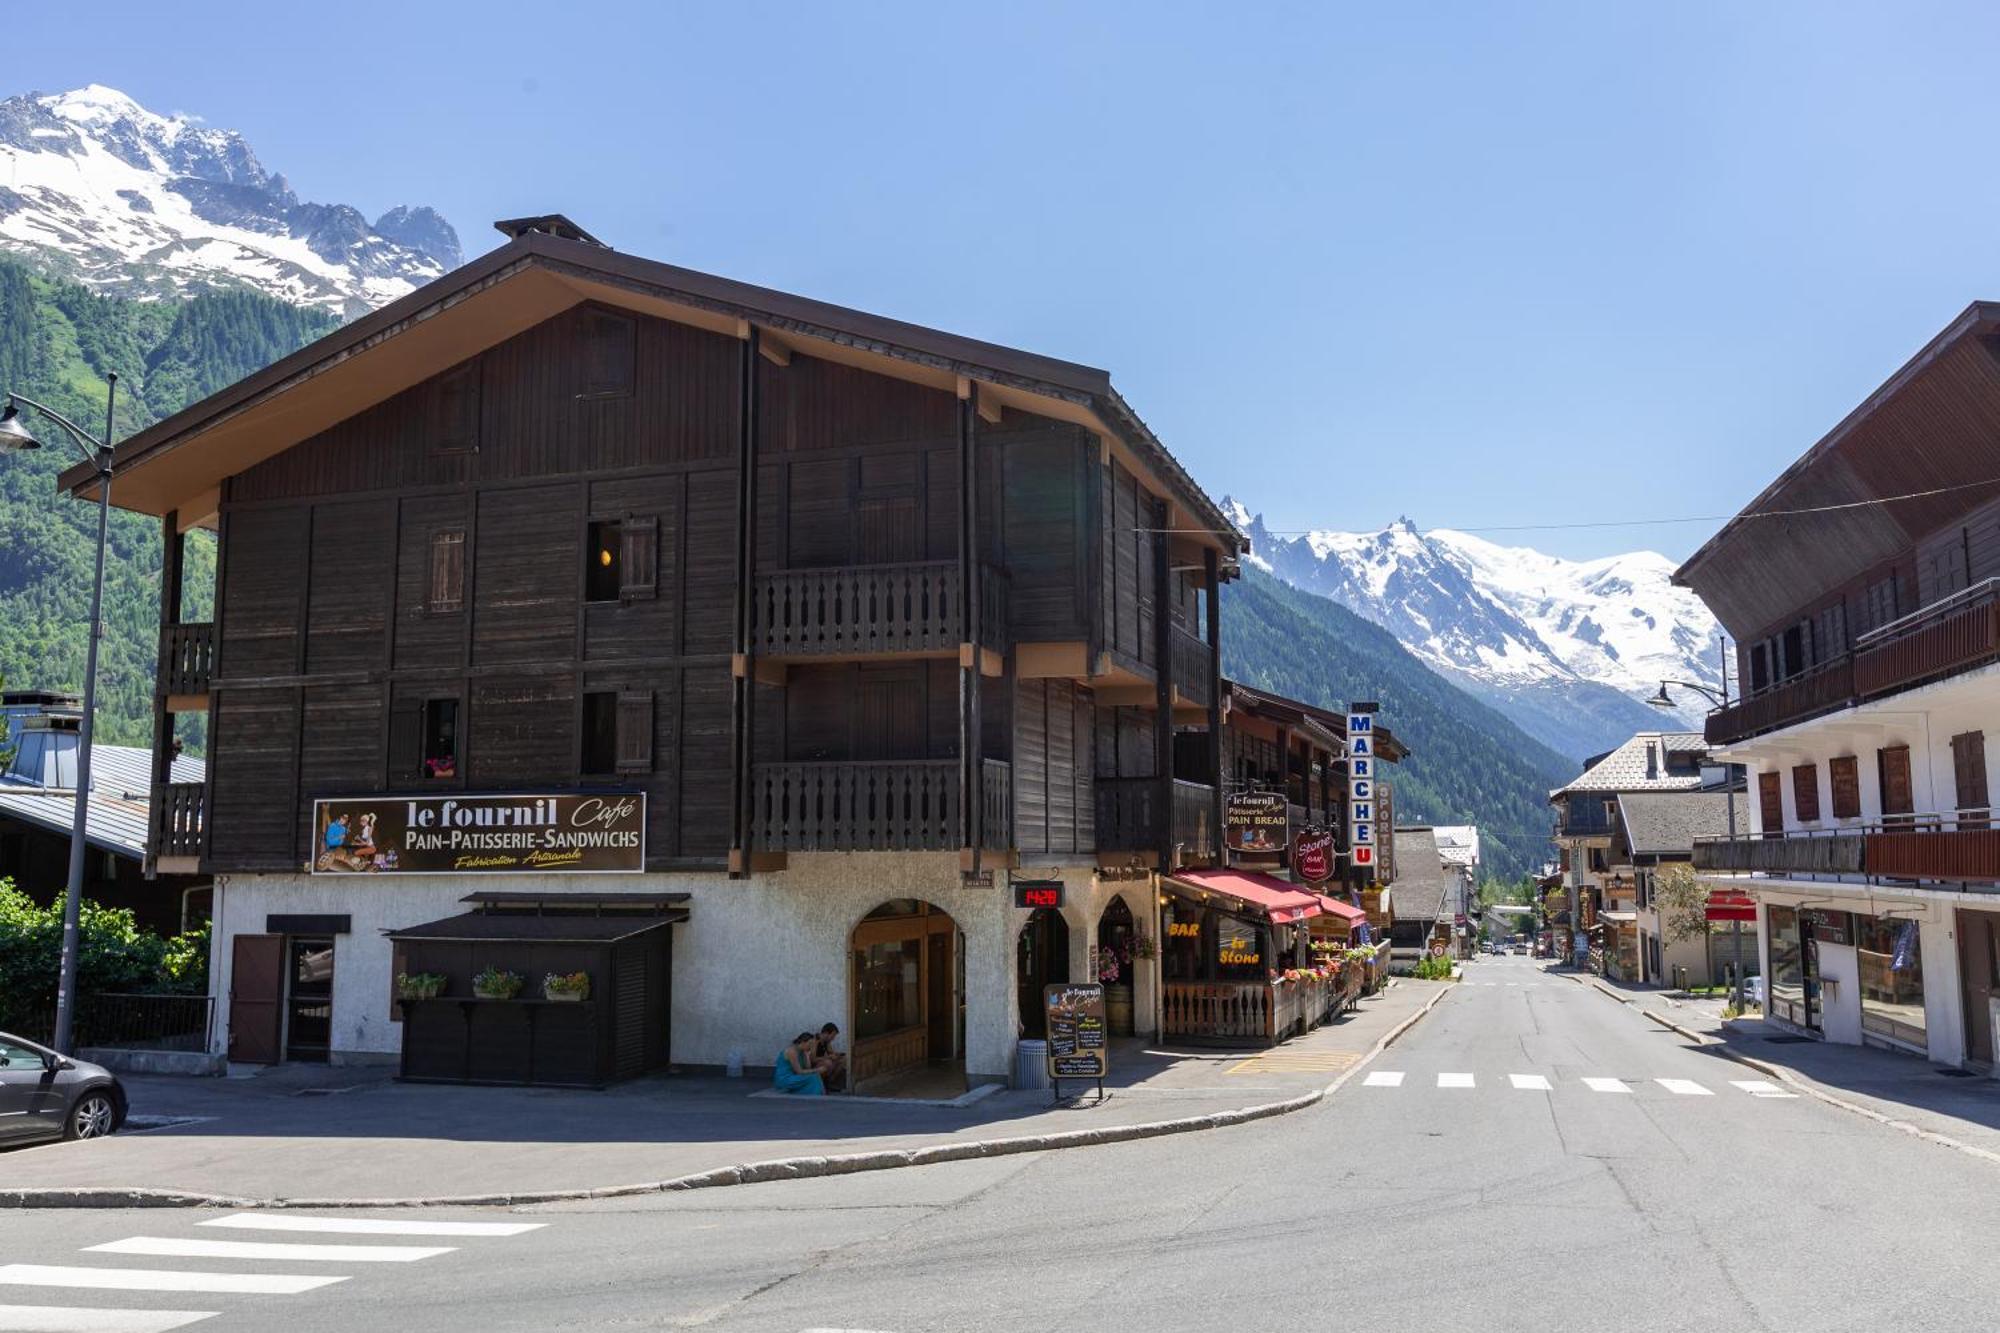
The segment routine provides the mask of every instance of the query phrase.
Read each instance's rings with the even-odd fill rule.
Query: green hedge
[[[85,899],[80,918],[79,992],[207,993],[208,924],[169,939],[138,927],[130,910],[108,908]],[[6,879],[0,879],[0,1026],[25,1025],[54,1011],[59,970],[62,930],[62,901],[44,907],[38,905]]]

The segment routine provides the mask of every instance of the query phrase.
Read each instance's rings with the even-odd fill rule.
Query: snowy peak
[[[1659,725],[1660,715],[1643,704],[1665,678],[1717,683],[1716,623],[1693,593],[1671,586],[1672,562],[1651,551],[1586,561],[1571,561],[1449,530],[1422,531],[1406,516],[1375,532],[1318,531],[1275,536],[1247,506],[1228,499],[1229,511],[1253,542],[1250,560],[1298,588],[1328,596],[1395,633],[1418,657],[1498,704],[1528,730],[1561,751],[1587,754],[1601,737],[1621,742],[1636,726]],[[1697,726],[1707,704],[1697,692],[1683,690],[1677,698],[1677,715]]]
[[[127,296],[160,297],[213,286],[248,286],[290,302],[354,315],[391,301],[460,263],[459,240],[450,225],[430,208],[397,207],[372,224],[352,206],[301,202],[283,176],[268,172],[239,133],[202,126],[189,116],[156,114],[114,88],[93,85],[55,94],[32,93],[0,100],[0,246],[32,257],[88,285]]]

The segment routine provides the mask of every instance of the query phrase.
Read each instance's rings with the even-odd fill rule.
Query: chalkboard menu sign
[[[1108,1055],[1104,989],[1100,983],[1054,984],[1045,987],[1048,1071],[1052,1080],[1065,1079],[1102,1080],[1108,1073]]]

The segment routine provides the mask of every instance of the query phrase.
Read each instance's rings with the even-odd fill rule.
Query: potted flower
[[[397,995],[400,1000],[426,1000],[436,998],[443,994],[449,979],[442,974],[420,973],[398,973],[396,980]]]
[[[1131,945],[1131,954],[1134,959],[1151,960],[1157,958],[1158,952],[1156,941],[1147,936],[1134,936]]]
[[[588,999],[590,991],[590,980],[587,973],[581,971],[568,974],[546,974],[543,983],[545,998],[551,1001],[576,1002]]]
[[[473,991],[477,998],[489,1000],[512,1000],[518,996],[524,984],[524,979],[520,974],[502,970],[490,964],[473,978]]]

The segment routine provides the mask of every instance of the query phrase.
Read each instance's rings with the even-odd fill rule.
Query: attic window
[[[599,398],[625,396],[633,393],[636,365],[636,325],[631,317],[603,310],[589,310],[583,317],[582,349],[584,380],[580,398]]]

